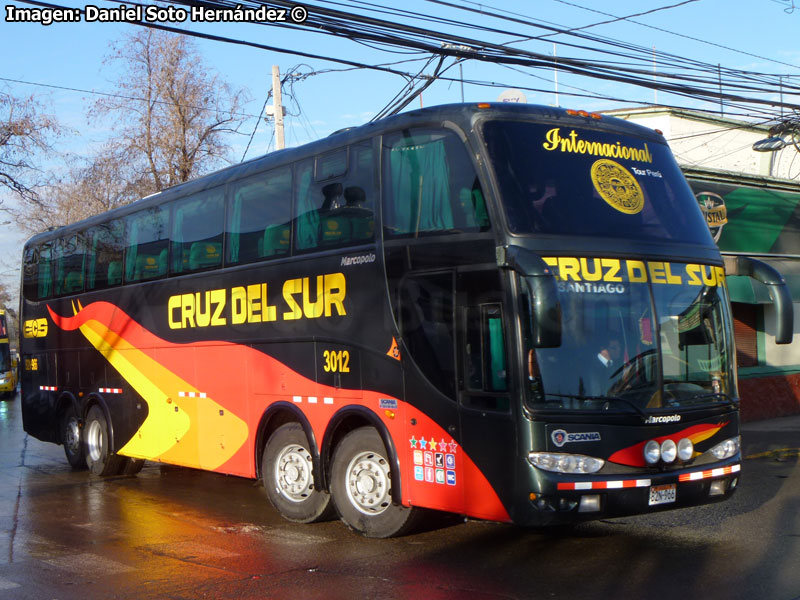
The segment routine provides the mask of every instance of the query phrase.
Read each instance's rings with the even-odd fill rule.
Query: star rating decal
[[[427,441],[424,436],[417,440],[415,436],[412,436],[409,441],[410,443],[410,448],[415,449],[419,448],[425,450],[444,452],[448,452],[452,454],[457,453],[458,445],[452,438],[448,443],[443,437],[438,442],[432,437]]]

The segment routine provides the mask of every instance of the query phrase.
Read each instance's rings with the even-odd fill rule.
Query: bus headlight
[[[647,442],[644,448],[644,456],[647,463],[651,465],[656,464],[660,460],[661,456],[661,448],[659,444],[655,440],[651,440]]]
[[[677,455],[677,446],[675,442],[671,439],[667,439],[662,443],[660,448],[661,452],[661,456],[662,460],[666,463],[671,463],[676,459]]]
[[[682,438],[678,443],[677,448],[678,454],[678,458],[682,461],[689,461],[692,457],[694,453],[694,448],[693,444],[690,439],[686,438]]]
[[[544,470],[562,473],[579,474],[585,474],[594,473],[600,470],[604,464],[604,460],[599,459],[583,455],[563,453],[529,452],[528,461],[533,465]]]
[[[709,450],[714,456],[714,457],[720,460],[729,458],[737,454],[740,448],[740,437],[736,435],[736,437],[728,439],[718,444]]]

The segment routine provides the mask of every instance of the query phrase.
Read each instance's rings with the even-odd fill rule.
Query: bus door
[[[466,483],[471,496],[468,500],[471,514],[478,506],[481,488],[486,478],[502,500],[504,493],[512,493],[514,482],[516,443],[516,432],[513,421],[508,369],[507,318],[504,308],[500,271],[494,270],[459,272],[456,278],[457,360],[458,367],[457,390],[462,445],[466,454],[479,470],[481,474],[467,472],[465,476],[477,479]]]

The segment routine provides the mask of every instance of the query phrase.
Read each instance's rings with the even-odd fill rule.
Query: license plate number
[[[671,503],[675,502],[676,498],[676,484],[669,484],[665,485],[655,486],[650,487],[649,500],[649,506]]]

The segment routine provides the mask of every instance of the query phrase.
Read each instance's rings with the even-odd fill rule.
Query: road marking
[[[147,546],[149,550],[156,554],[187,561],[193,561],[213,559],[228,559],[240,556],[239,554],[205,544],[191,541],[186,541],[182,542],[173,542],[168,544]]]
[[[135,568],[106,558],[101,556],[89,553],[84,553],[75,555],[57,557],[43,560],[45,562],[56,567],[78,573],[101,575],[129,572],[135,570]]]
[[[774,458],[779,459],[795,458],[800,457],[800,448],[780,448],[782,449],[777,449],[749,455],[745,456],[745,459]]]
[[[21,585],[13,582],[4,578],[0,577],[0,590],[6,590],[15,589],[21,587]]]

